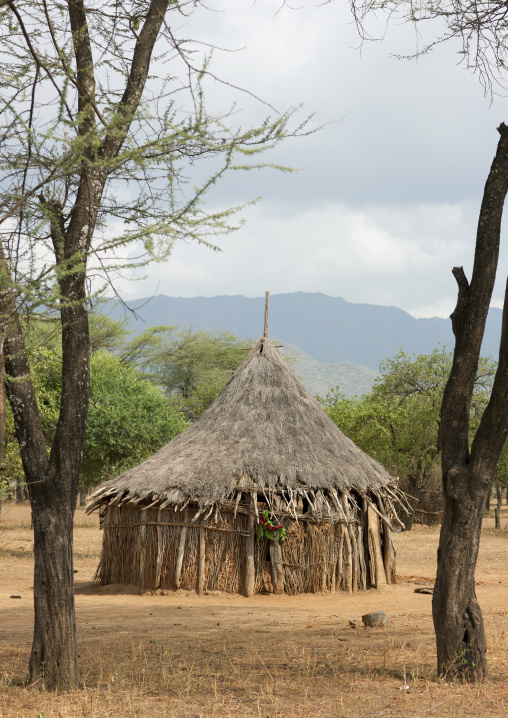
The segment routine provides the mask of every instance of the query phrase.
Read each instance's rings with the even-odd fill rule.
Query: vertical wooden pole
[[[284,575],[282,561],[281,548],[279,542],[279,537],[275,536],[273,540],[270,541],[270,555],[272,571],[272,579],[274,587],[274,593],[278,594],[282,594],[284,590]]]
[[[336,577],[337,561],[337,557],[335,557],[334,560],[332,568],[331,583],[331,591],[335,591],[336,589]],[[333,551],[331,555],[334,555]]]
[[[382,526],[383,536],[383,557],[384,567],[387,584],[391,585],[392,563],[392,558],[391,545],[390,530],[384,521]],[[383,515],[386,515],[384,503],[381,497],[378,497],[378,505],[380,510]]]
[[[147,527],[145,522],[139,528],[138,534],[139,568],[139,579],[141,587],[146,587],[146,537]],[[145,518],[146,514],[141,511],[141,517]]]
[[[175,588],[178,589],[181,587],[181,579],[185,549],[186,540],[188,529],[189,528],[185,526],[181,527],[180,534],[178,549],[176,560],[174,580],[175,584]],[[184,521],[185,519],[185,513],[184,515]]]
[[[265,305],[264,326],[264,338],[268,338],[268,323],[269,313],[268,309],[269,303],[269,291],[265,291]]]
[[[323,572],[321,575],[321,591],[326,594],[326,583],[327,565],[328,567],[327,559],[323,557]]]
[[[343,573],[343,544],[344,540],[343,536],[342,523],[340,522],[338,530],[339,537],[338,538],[338,553],[337,564],[336,579],[335,590],[340,591],[342,581]]]
[[[397,552],[390,535],[391,557],[391,583],[396,585],[397,581],[397,577],[396,562]]]
[[[379,522],[378,516],[369,504],[368,513],[369,544],[373,561],[375,566],[375,571],[376,575],[375,582],[375,587],[378,588],[383,585],[387,584],[383,559],[381,549]]]
[[[349,534],[347,525],[341,523],[341,529],[343,534],[344,540],[344,546],[346,557],[346,577],[346,589],[348,593],[352,593],[353,589],[353,572],[352,551],[351,542]]]
[[[351,581],[352,591],[356,592],[359,582],[359,575],[358,577],[359,569],[358,550],[355,533],[353,527],[350,522],[350,509],[348,500],[346,494],[342,493],[341,495],[342,503],[347,522],[347,531],[351,548],[351,574],[352,578]]]
[[[246,561],[245,568],[245,595],[249,597],[253,596],[255,589],[255,562],[254,558],[255,546],[255,539],[256,525],[254,503],[257,499],[257,492],[253,492],[249,498],[249,513],[247,519],[247,530],[248,534],[245,538]]]
[[[357,540],[360,571],[360,575],[361,587],[363,590],[367,590],[367,569],[365,561],[364,543],[363,534],[363,525],[359,523],[358,528],[358,535]]]
[[[205,559],[206,545],[205,528],[199,526],[199,563],[198,567],[197,588],[197,593],[200,594],[203,592],[205,581]]]
[[[155,589],[159,588],[160,584],[161,576],[162,565],[163,551],[163,528],[160,524],[162,520],[162,512],[159,508],[157,515],[157,521],[159,525],[157,527],[157,557],[156,564]]]
[[[368,501],[363,497],[362,502],[363,539],[364,551],[364,559],[366,567],[366,587],[370,588],[375,586],[375,566],[371,556],[370,545],[370,536],[368,518]]]

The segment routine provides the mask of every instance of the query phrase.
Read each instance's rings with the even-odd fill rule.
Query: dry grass
[[[267,632],[262,643],[259,638],[239,631],[205,642],[184,639],[179,645],[167,645],[155,638],[139,643],[100,647],[95,643],[86,643],[81,647],[82,687],[70,693],[42,694],[23,688],[20,684],[26,662],[26,651],[14,650],[6,658],[11,670],[4,672],[0,700],[0,715],[7,717],[43,716],[145,716],[149,715],[197,718],[203,716],[271,716],[325,717],[410,716],[504,716],[508,715],[507,675],[495,671],[489,681],[479,686],[446,685],[436,680],[433,669],[434,657],[429,637],[410,645],[406,637],[355,637],[347,642],[337,642],[337,637],[320,631],[309,631],[304,635],[286,635],[280,644]],[[494,649],[497,663],[507,649],[506,634]]]
[[[205,718],[211,717],[332,718],[475,716],[499,717],[508,715],[508,617],[506,613],[506,584],[499,586],[497,556],[501,546],[508,550],[508,533],[501,531],[486,543],[494,547],[492,557],[485,548],[482,583],[492,577],[492,586],[481,589],[489,645],[490,679],[479,686],[444,684],[435,676],[435,654],[429,597],[412,594],[412,586],[403,583],[382,593],[370,592],[355,596],[259,597],[255,600],[213,595],[196,598],[193,594],[145,595],[93,586],[90,581],[100,548],[100,534],[95,523],[77,528],[75,540],[79,570],[84,577],[77,594],[81,687],[71,692],[50,694],[23,687],[30,646],[29,601],[0,602],[0,714],[2,718],[146,717]],[[410,535],[397,535],[400,564],[413,567],[412,575],[431,580],[426,561],[435,551],[437,532],[419,528]],[[29,522],[13,514],[0,525],[0,550],[11,552],[30,543]],[[348,615],[359,616],[366,606],[386,607],[391,619],[387,629],[349,629]],[[32,566],[25,551],[22,556],[3,553],[0,564],[6,576],[28,576]]]

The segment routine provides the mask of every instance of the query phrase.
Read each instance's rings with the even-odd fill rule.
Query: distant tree
[[[157,450],[188,425],[179,409],[166,398],[160,389],[134,368],[122,362],[120,357],[99,348],[91,357],[91,394],[87,430],[80,476],[80,490],[87,490],[109,477],[139,463]],[[57,340],[52,348],[49,336],[47,346],[33,343],[35,333],[39,341],[48,333],[48,327],[44,325],[31,332],[30,362],[34,373],[34,388],[40,411],[41,422],[48,452],[58,423],[61,394],[61,352]],[[24,478],[19,447],[16,441],[12,413],[9,408],[7,417],[5,464],[7,475],[21,482]],[[91,334],[93,344],[95,331],[92,327]],[[114,327],[111,335],[116,336]],[[109,338],[105,343],[110,344]]]
[[[403,479],[401,486],[412,498],[410,502],[414,510],[423,512],[423,522],[435,522],[436,510],[442,507],[440,482],[433,481],[440,457],[440,443],[439,439],[440,413],[444,390],[452,364],[452,355],[443,348],[434,350],[431,354],[410,357],[401,351],[394,359],[386,360],[380,364],[380,377],[374,384],[373,394],[395,404],[400,409],[399,420],[391,423],[391,432],[394,442],[398,441],[397,452],[405,457],[403,464],[404,472],[399,474]],[[472,396],[470,429],[471,438],[486,405],[497,365],[489,358],[480,358]],[[405,517],[408,529],[412,526],[413,514]],[[425,510],[431,513],[425,517]]]
[[[496,503],[494,511],[495,523],[495,529],[501,529],[501,517],[503,493],[508,487],[508,461],[506,443],[496,468],[493,483],[495,489],[496,499]]]
[[[132,363],[139,367],[172,398],[190,420],[194,420],[213,402],[237,367],[244,359],[251,345],[250,341],[240,339],[231,333],[199,330],[189,327],[185,328],[169,327],[153,327],[136,337],[122,348],[121,356],[125,362]]]
[[[386,467],[392,475],[400,477],[400,486],[410,497],[410,504],[415,512],[420,511],[420,521],[433,523],[438,509],[442,507],[440,481],[434,481],[440,457],[439,431],[441,406],[444,389],[452,365],[452,354],[441,348],[428,355],[410,356],[401,351],[393,358],[384,360],[380,364],[378,377],[370,394],[358,399],[347,399],[332,391],[323,401],[325,410],[346,435]],[[472,402],[471,432],[476,427],[486,404],[496,368],[495,362],[488,358],[481,358],[479,362]],[[403,516],[406,528],[411,530],[414,513]]]
[[[103,350],[113,351],[120,350],[129,337],[130,333],[127,327],[127,321],[120,321],[114,320],[110,317],[101,313],[100,307],[95,307],[93,312],[89,315],[90,350],[91,354]]]
[[[119,357],[104,351],[97,351],[91,358],[91,386],[89,416],[80,479],[81,484],[86,490],[108,478],[140,463],[188,426],[180,411],[172,406],[157,387],[141,375],[136,369],[121,362]]]

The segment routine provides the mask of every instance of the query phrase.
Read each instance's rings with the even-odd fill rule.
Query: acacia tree
[[[196,65],[192,46],[172,29],[201,4],[195,0],[63,0],[0,0],[1,61],[0,66],[0,112],[3,130],[0,145],[1,186],[0,215],[0,326],[4,336],[6,390],[12,411],[31,503],[34,534],[34,634],[29,666],[29,683],[52,688],[60,684],[74,684],[78,677],[73,587],[72,528],[88,412],[90,373],[88,314],[91,277],[99,271],[111,277],[127,254],[142,256],[138,263],[167,257],[175,240],[183,238],[206,242],[208,236],[229,231],[232,210],[206,214],[201,204],[205,193],[227,170],[244,168],[250,157],[287,136],[288,114],[245,131],[225,115],[212,117],[205,109],[204,92],[209,72],[208,60]],[[62,351],[61,397],[57,425],[48,454],[25,347],[23,313],[35,306],[57,314],[61,323]],[[205,160],[211,174],[199,185],[194,176],[183,173],[198,160]]]
[[[137,366],[149,378],[162,388],[189,420],[196,420],[201,414],[216,398],[233,372],[243,360],[252,344],[250,340],[243,340],[228,332],[210,331],[195,329],[191,326],[185,328],[156,326],[148,329],[123,346],[120,353],[123,362]]]
[[[456,676],[470,682],[487,675],[486,643],[483,619],[475,591],[474,576],[480,540],[482,518],[487,496],[508,432],[508,283],[504,303],[499,360],[490,398],[470,444],[470,411],[482,340],[497,269],[502,211],[508,187],[508,128],[503,122],[498,129],[500,137],[496,154],[485,187],[478,223],[474,264],[470,283],[461,267],[454,267],[453,273],[458,285],[458,297],[455,309],[451,316],[456,341],[451,372],[446,385],[442,403],[440,432],[444,501],[444,512],[439,544],[437,573],[432,606],[436,636],[438,671],[443,676]]]

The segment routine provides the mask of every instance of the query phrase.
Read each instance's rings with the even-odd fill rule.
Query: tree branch
[[[9,269],[2,246],[0,244],[0,317],[4,334],[5,386],[13,414],[16,436],[19,444],[22,462],[27,482],[41,480],[47,473],[48,463],[45,442],[36,398],[30,375],[30,369],[25,347],[23,335],[19,321]]]
[[[130,73],[124,93],[117,107],[118,124],[114,126],[113,132],[107,134],[102,146],[101,154],[105,159],[109,159],[117,155],[124,142],[133,117],[137,109],[147,80],[152,52],[169,5],[170,0],[152,0],[145,21],[137,39],[134,50]]]
[[[502,321],[502,329],[499,354],[499,359],[490,399],[482,417],[471,448],[471,460],[483,468],[489,466],[489,474],[493,473],[500,453],[508,436],[508,279],[506,285]]]
[[[474,264],[471,282],[468,287],[462,268],[455,268],[453,272],[459,287],[457,305],[452,315],[453,329],[456,339],[452,369],[444,393],[441,414],[440,438],[443,455],[444,468],[449,468],[454,462],[467,459],[469,455],[469,416],[484,329],[494,285],[498,261],[501,221],[504,203],[508,188],[508,128],[503,122],[498,129],[500,136],[497,149],[485,187],[478,224]]]
[[[95,101],[95,85],[94,64],[85,9],[82,0],[68,0],[68,6],[70,22],[73,35],[73,41],[77,70],[78,98],[78,130],[80,135],[86,135],[94,129],[95,123],[95,113],[93,105]]]

